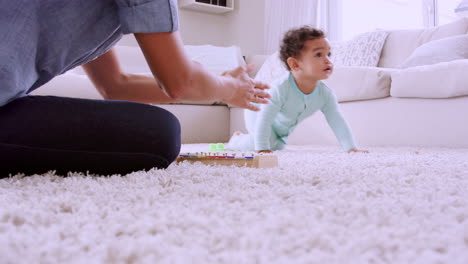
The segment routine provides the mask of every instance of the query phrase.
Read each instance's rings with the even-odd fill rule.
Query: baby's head
[[[283,40],[280,47],[280,58],[289,71],[293,72],[297,76],[321,80],[329,77],[333,70],[333,65],[330,60],[330,46],[323,31],[307,26],[292,29],[285,33]]]

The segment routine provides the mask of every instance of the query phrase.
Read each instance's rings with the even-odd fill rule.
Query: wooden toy
[[[246,155],[237,153],[217,152],[198,152],[194,153],[181,153],[177,159],[176,158],[176,163],[187,161],[194,163],[195,162],[200,162],[207,165],[223,165],[227,166],[234,165],[243,167],[262,168],[273,168],[278,166],[278,159],[276,155],[266,154],[250,154]]]

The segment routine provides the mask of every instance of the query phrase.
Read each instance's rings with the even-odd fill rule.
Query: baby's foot
[[[230,139],[229,140],[227,145],[229,146],[233,140],[233,139],[242,134],[244,134],[240,131],[235,131],[232,135]]]
[[[239,131],[235,131],[232,135],[229,141],[226,146],[226,149],[230,151],[237,151],[241,150],[242,144],[246,144],[245,143],[244,141],[249,139],[250,138],[245,138],[249,135]]]

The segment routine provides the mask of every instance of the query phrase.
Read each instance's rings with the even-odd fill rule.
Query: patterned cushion
[[[387,36],[389,32],[383,31],[374,31],[361,34],[348,41],[342,42],[332,43],[332,55],[331,59],[335,66],[355,66],[376,67],[379,61],[381,52]]]

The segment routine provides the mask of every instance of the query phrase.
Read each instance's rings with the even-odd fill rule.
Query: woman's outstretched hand
[[[229,98],[223,98],[223,102],[235,106],[248,109],[254,111],[260,110],[260,108],[250,103],[266,104],[269,103],[267,99],[271,98],[270,94],[265,90],[270,88],[268,84],[261,82],[256,81],[251,78],[248,74],[253,69],[253,65],[248,65],[246,66],[241,66],[229,71],[227,71],[222,74],[225,78],[229,78],[229,83],[233,86],[233,91]]]

